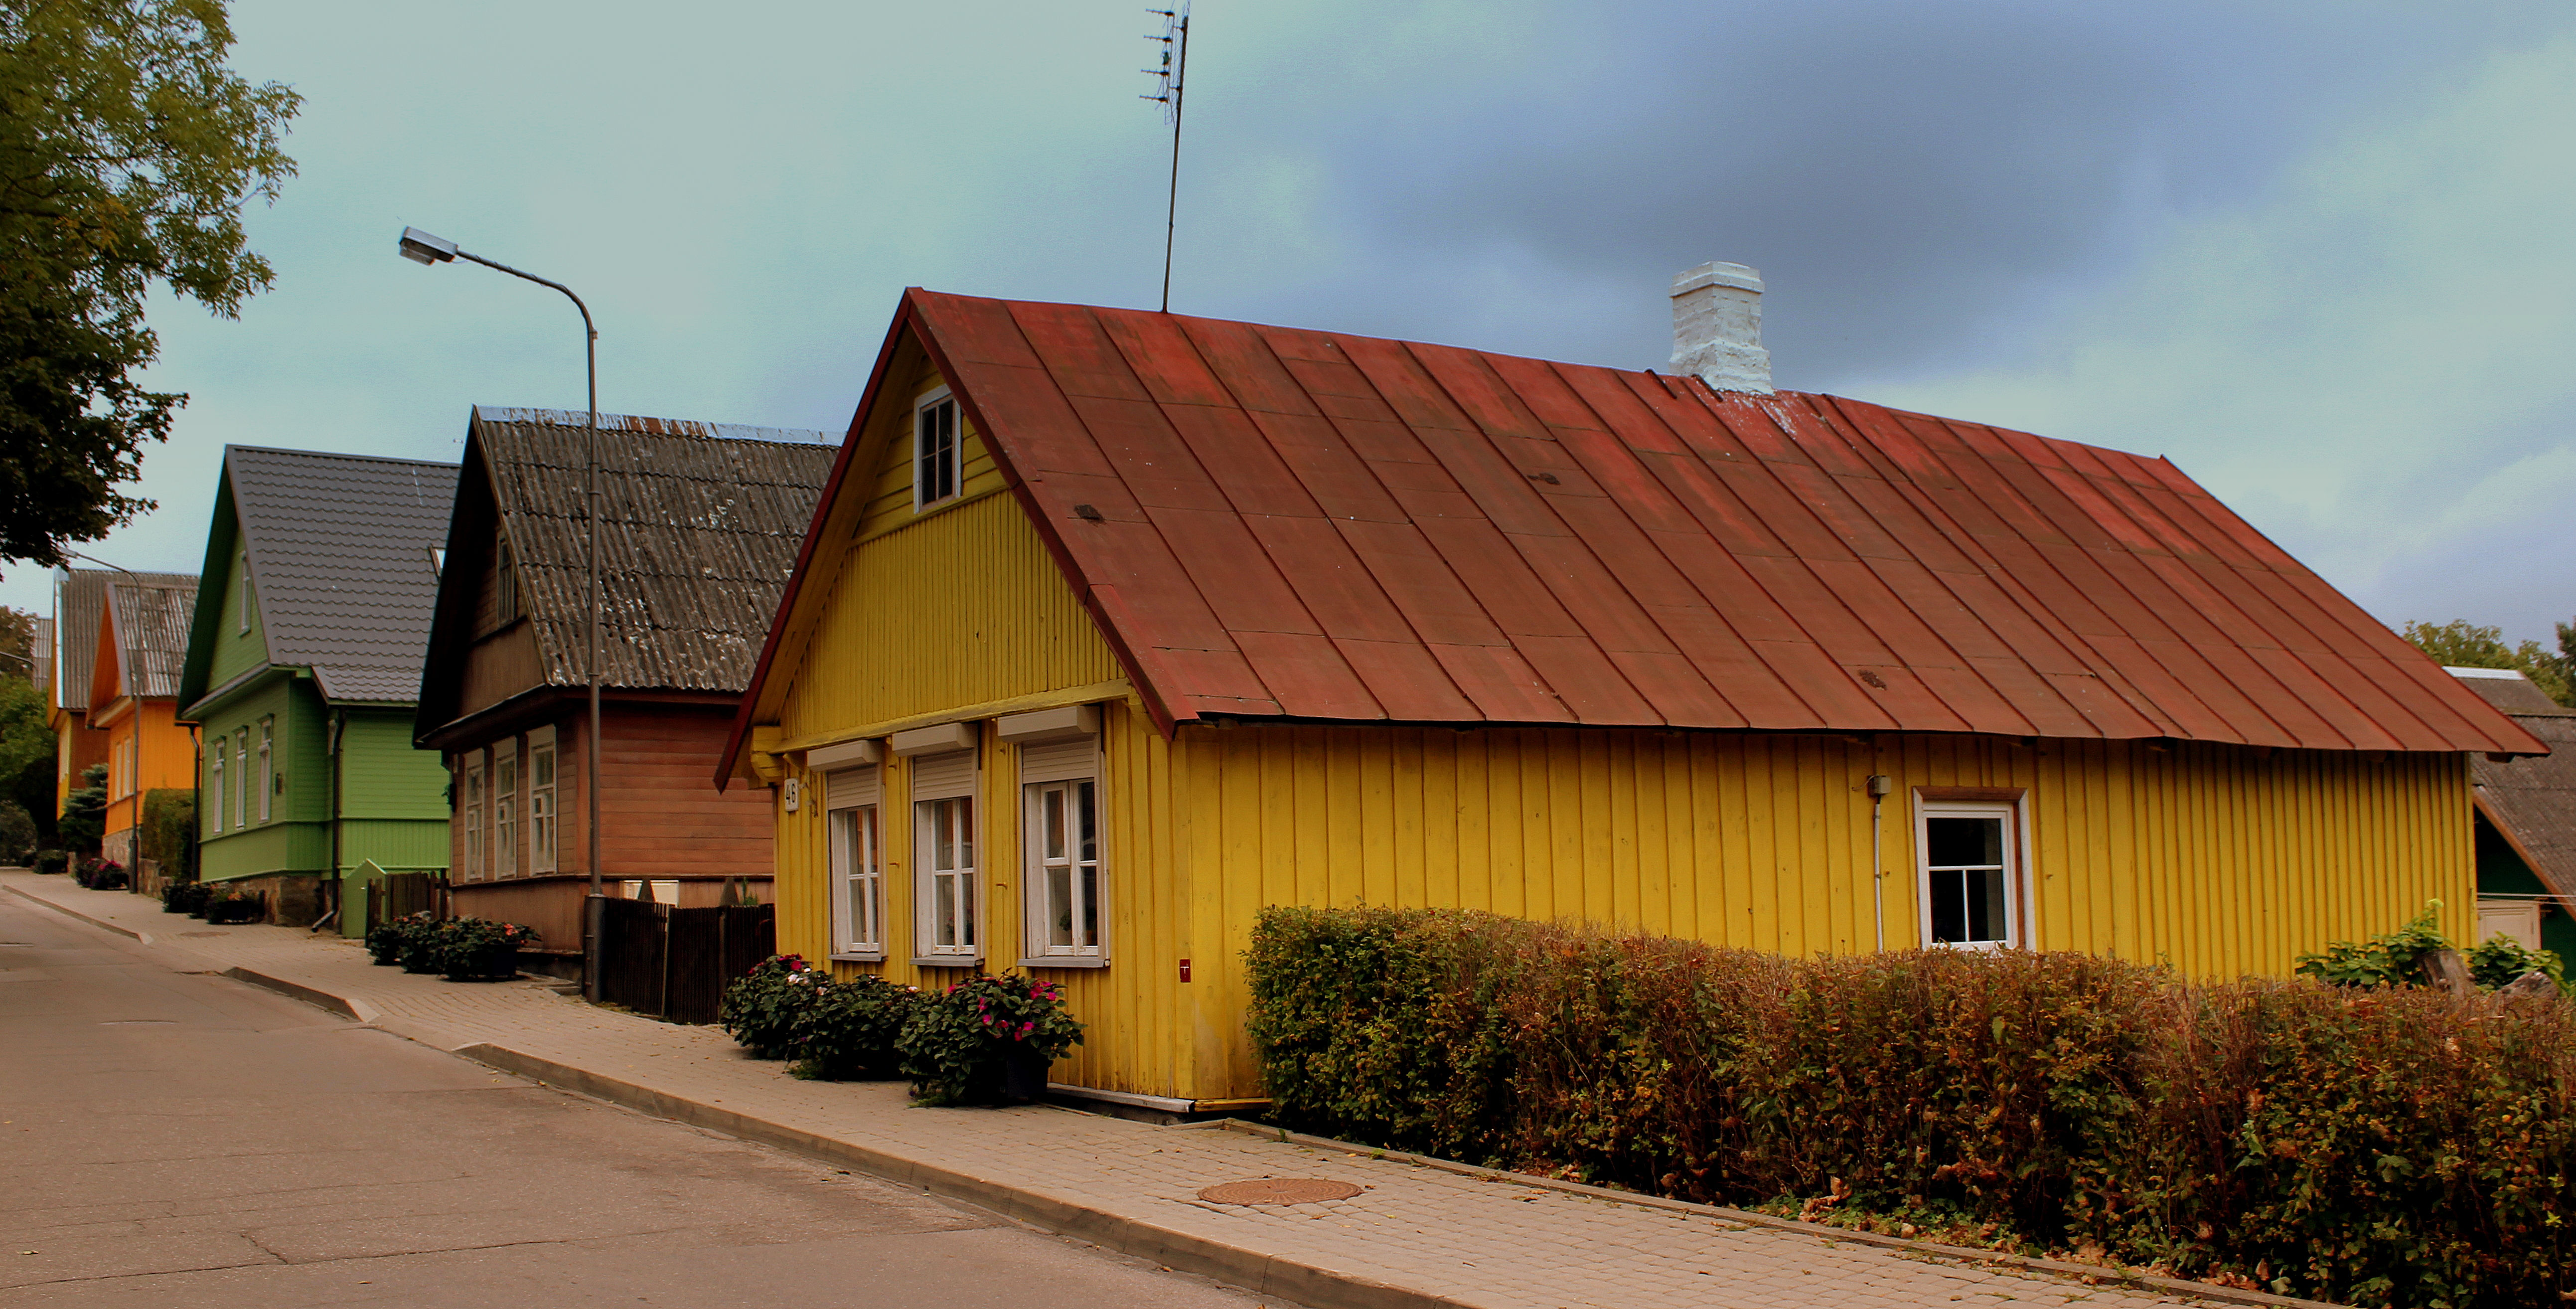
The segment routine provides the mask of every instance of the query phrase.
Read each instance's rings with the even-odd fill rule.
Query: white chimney
[[[1769,354],[1760,342],[1760,298],[1764,287],[1756,269],[1729,262],[1709,262],[1677,275],[1671,290],[1674,330],[1673,371],[1699,377],[1715,390],[1772,394]]]

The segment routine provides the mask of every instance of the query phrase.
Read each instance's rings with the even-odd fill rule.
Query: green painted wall
[[[342,736],[344,797],[341,811],[344,817],[431,820],[439,826],[440,849],[433,866],[446,866],[445,830],[450,812],[445,792],[449,781],[440,753],[412,747],[413,714],[408,706],[398,709],[351,709]]]
[[[2479,892],[2518,895],[2546,894],[2547,888],[2481,814],[2476,824],[2477,883]],[[2542,918],[2542,945],[2561,959],[2571,977],[2576,977],[2576,919],[2564,912],[2550,912]]]
[[[244,564],[237,543],[226,567],[221,593],[221,617],[209,666],[208,689],[216,688],[268,659],[264,633],[256,612],[255,595],[250,615],[249,631],[244,634],[241,575]]]

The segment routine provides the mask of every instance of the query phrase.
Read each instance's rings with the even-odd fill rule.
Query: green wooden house
[[[225,453],[179,695],[180,717],[200,731],[198,824],[203,878],[245,884],[266,894],[279,922],[317,922],[329,916],[349,935],[363,932],[365,886],[376,871],[443,871],[448,863],[446,776],[438,753],[412,747],[412,723],[457,473],[455,465],[232,445]]]

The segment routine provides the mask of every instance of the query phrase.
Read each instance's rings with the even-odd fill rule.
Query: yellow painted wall
[[[1109,968],[1053,970],[1090,1041],[1052,1072],[1056,1081],[1149,1095],[1218,1101],[1260,1094],[1242,1031],[1241,951],[1266,904],[1457,905],[1534,918],[1566,918],[1802,955],[1872,950],[1870,774],[1894,778],[1883,822],[1887,945],[1917,944],[1912,810],[1914,787],[2024,787],[2037,946],[2167,962],[2191,977],[2288,972],[2297,953],[2397,926],[2432,897],[2447,903],[2446,931],[2468,931],[2475,900],[2469,783],[2463,758],[1928,736],[1790,736],[1613,729],[1188,726],[1164,740],[1119,680],[1120,670],[970,431],[965,494],[948,507],[916,515],[908,497],[910,404],[895,403],[860,436],[865,491],[827,508],[814,580],[824,598],[791,616],[757,721],[770,722],[808,801],[778,818],[779,948],[821,959],[829,944],[823,779],[796,766],[796,750],[941,718],[982,718],[1052,699],[1102,702]],[[1016,752],[985,735],[980,799],[986,968],[1010,969],[1019,957]],[[881,773],[889,962],[839,965],[932,984],[957,974],[914,968],[908,766],[897,758]],[[908,400],[936,383],[916,346],[899,347],[886,394]]]

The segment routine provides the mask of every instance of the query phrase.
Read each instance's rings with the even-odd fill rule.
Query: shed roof
[[[56,708],[86,714],[90,704],[90,684],[96,657],[103,603],[109,581],[129,577],[146,584],[194,584],[195,579],[186,574],[132,573],[107,569],[58,569],[56,573]]]
[[[605,684],[623,688],[739,692],[749,680],[753,656],[774,610],[836,451],[819,432],[601,414],[600,543]],[[533,622],[548,683],[565,686],[584,684],[589,606],[587,532],[582,512],[588,416],[580,412],[477,407],[469,437],[485,469],[520,570],[520,594]]]
[[[112,574],[103,599],[106,618],[100,631],[116,658],[117,684],[101,687],[93,674],[88,708],[94,713],[123,695],[143,699],[172,698],[178,695],[198,581],[190,576],[171,582],[150,581]]]
[[[232,445],[225,452],[214,531],[210,533],[207,576],[220,576],[236,548],[248,561],[253,596],[271,664],[311,667],[322,694],[332,701],[401,704],[415,699],[438,578],[432,550],[444,544],[457,473],[453,464]],[[201,597],[182,697],[191,701],[206,693],[224,597],[211,590]]]
[[[1717,394],[1698,380],[1341,334],[1115,309],[907,292],[852,432],[861,431],[897,341],[915,331],[1161,721],[1220,716],[2195,739],[2306,748],[2538,752],[2544,747],[2226,508],[2169,462],[1819,394]]]
[[[2552,748],[2547,756],[2506,760],[2474,758],[2471,765],[2478,804],[2529,864],[2545,886],[2576,913],[2576,711],[2558,705],[2518,671],[2452,668],[2446,670]]]

